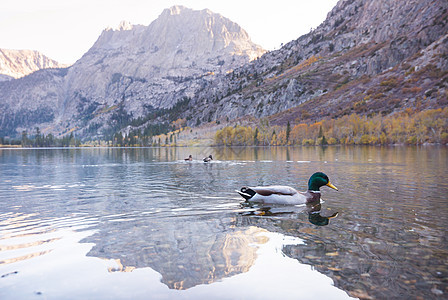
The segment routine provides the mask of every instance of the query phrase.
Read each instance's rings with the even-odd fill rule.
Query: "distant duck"
[[[189,155],[189,157],[184,159],[186,161],[192,161],[193,160],[192,155]]]
[[[321,172],[315,172],[310,178],[308,182],[308,190],[305,192],[300,192],[293,188],[288,186],[268,186],[246,187],[242,187],[240,191],[237,191],[246,201],[263,203],[293,205],[318,202],[320,199],[321,193],[319,189],[325,185],[336,190],[338,190],[335,186],[331,184],[327,175]]]
[[[212,155],[208,155],[210,156],[204,158],[203,161],[206,162],[210,162],[212,159],[213,161],[213,159]]]

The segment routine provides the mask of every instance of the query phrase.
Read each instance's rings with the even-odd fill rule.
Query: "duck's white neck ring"
[[[310,192],[315,193],[319,193],[320,195],[321,191],[316,191],[310,190]]]

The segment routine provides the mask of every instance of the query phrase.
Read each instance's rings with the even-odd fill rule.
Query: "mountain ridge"
[[[320,118],[336,117],[358,111],[363,114],[389,113],[414,106],[419,101],[421,109],[439,107],[445,103],[446,94],[447,60],[446,56],[448,23],[447,3],[442,3],[430,0],[424,1],[415,1],[411,0],[398,2],[383,0],[374,3],[362,0],[342,0],[329,12],[326,20],[317,28],[282,47],[234,71],[234,73],[225,77],[219,85],[212,82],[197,94],[190,105],[205,107],[203,111],[195,116],[184,114],[190,125],[213,120],[234,119],[249,115],[257,118],[273,116],[272,120],[284,125],[289,121],[296,122],[314,121]],[[431,64],[434,70],[440,73],[441,77],[419,78],[426,75],[413,71]],[[422,87],[417,96],[401,91],[401,84],[403,89],[412,88],[410,80],[422,80]],[[395,86],[385,86],[382,82],[394,76],[398,77]],[[425,94],[426,90],[436,90],[438,93]],[[283,113],[289,117],[278,118]],[[356,93],[350,87],[358,87]],[[383,110],[381,106],[390,106]],[[381,24],[387,24],[384,29]],[[357,109],[353,107],[358,102]]]
[[[104,135],[112,132],[122,125],[122,121],[111,120],[118,106],[123,114],[119,119],[139,118],[157,109],[169,108],[182,99],[193,96],[196,90],[217,73],[225,73],[261,55],[265,52],[261,47],[252,43],[248,35],[240,26],[226,18],[207,10],[198,11],[178,6],[163,11],[159,17],[147,26],[121,23],[116,30],[109,28],[105,29],[91,48],[73,65],[62,72],[49,72],[29,75],[22,80],[0,85],[0,91],[3,95],[1,106],[3,113],[0,117],[0,128],[4,134],[18,135],[20,131],[38,126],[56,135],[61,135],[74,131],[80,136]],[[38,105],[51,108],[49,113],[30,113]],[[27,121],[16,121],[24,119],[20,115],[28,115]],[[12,114],[13,118],[5,117]],[[48,82],[42,81],[44,77]]]
[[[448,64],[448,3],[431,0],[407,0],[398,2],[390,0],[369,1],[365,0],[341,0],[328,14],[326,19],[319,27],[276,50],[266,53],[257,59],[251,60],[250,53],[262,53],[256,45],[252,45],[246,33],[236,24],[227,25],[223,35],[215,37],[215,25],[226,24],[224,17],[215,14],[213,19],[208,18],[209,10],[195,11],[181,7],[173,7],[163,11],[159,18],[147,26],[122,23],[117,30],[106,29],[87,53],[74,66],[64,71],[44,75],[37,72],[34,76],[54,77],[49,90],[35,92],[60,110],[52,110],[53,119],[43,124],[51,131],[62,135],[72,131],[87,138],[108,138],[117,131],[128,133],[133,130],[141,131],[158,124],[169,124],[179,120],[192,127],[209,122],[237,121],[242,118],[251,118],[255,124],[260,118],[266,118],[273,124],[283,125],[315,121],[326,118],[336,118],[353,113],[364,115],[389,115],[408,109],[422,110],[447,106]],[[182,14],[192,27],[178,26],[178,17]],[[7,125],[10,130],[21,131],[20,123]],[[205,42],[198,42],[195,33],[207,38]],[[171,41],[162,41],[160,36],[170,35]],[[218,44],[220,51],[213,50]],[[149,61],[158,62],[150,66]],[[63,88],[57,88],[59,82]]]

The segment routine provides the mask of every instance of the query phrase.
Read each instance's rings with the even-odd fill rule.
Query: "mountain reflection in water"
[[[248,271],[256,259],[256,252],[257,248],[251,245],[263,243],[261,239],[256,233],[261,231],[255,227],[245,228],[235,228],[236,219],[231,216],[212,218],[208,216],[186,217],[181,216],[167,219],[151,218],[143,218],[128,220],[109,220],[104,228],[100,224],[99,233],[82,241],[96,244],[87,255],[92,256],[119,260],[124,268],[139,268],[150,267],[163,275],[162,281],[169,287],[175,289],[187,289],[200,284],[207,284],[223,278]]]

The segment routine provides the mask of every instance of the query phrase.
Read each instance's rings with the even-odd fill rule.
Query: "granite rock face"
[[[194,114],[185,114],[191,125],[209,120],[235,119],[246,116],[269,117],[274,123],[283,124],[317,120],[328,117],[334,118],[354,112],[364,114],[388,114],[418,105],[421,109],[442,107],[447,104],[448,36],[448,1],[420,0],[392,1],[342,0],[328,14],[326,20],[317,28],[275,51],[267,53],[261,58],[235,70],[232,74],[211,82],[199,92],[190,104],[204,109]],[[386,85],[393,77],[395,86]],[[409,93],[414,88],[419,93]],[[428,90],[433,92],[428,96]]]
[[[181,6],[175,6],[163,11],[161,15],[148,26],[130,24],[123,21],[117,29],[107,28],[88,52],[71,67],[63,71],[46,71],[0,85],[0,92],[4,95],[0,105],[4,112],[0,119],[0,127],[3,133],[14,135],[23,130],[39,126],[49,132],[60,135],[73,130],[80,135],[98,135],[110,128],[110,117],[118,108],[131,118],[142,117],[155,109],[171,107],[181,99],[193,96],[199,88],[219,74],[224,74],[262,55],[265,51],[260,47],[252,43],[248,35],[240,26],[225,18],[208,10],[195,11]],[[28,116],[24,123],[22,117],[26,110]]]

